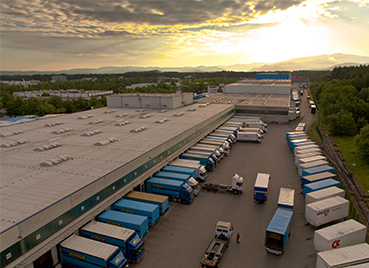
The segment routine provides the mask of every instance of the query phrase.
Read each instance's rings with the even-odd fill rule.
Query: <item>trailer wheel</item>
[[[182,200],[182,204],[187,204],[189,203],[185,200]]]
[[[210,192],[212,190],[213,186],[214,185],[210,183],[207,187],[207,191]]]
[[[238,193],[240,192],[236,189],[232,191],[234,192],[233,193],[236,195],[240,194]]]
[[[214,188],[213,187],[212,192],[216,193],[218,191],[216,190],[218,189]]]

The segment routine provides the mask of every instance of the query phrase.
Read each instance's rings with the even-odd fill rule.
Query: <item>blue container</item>
[[[254,188],[254,200],[256,201],[263,202],[267,200],[267,196],[269,180],[270,180],[270,175],[265,173],[258,173],[255,181]]]
[[[106,243],[111,245],[118,246],[127,259],[136,264],[143,256],[145,250],[143,241],[140,238],[137,233],[133,230],[100,222],[96,221],[92,221],[80,229],[81,236],[91,239]]]
[[[186,159],[191,160],[200,161],[200,164],[204,166],[208,171],[212,171],[215,167],[215,162],[211,156],[207,156],[195,154],[189,153],[185,153],[180,156],[181,159]]]
[[[84,268],[118,268],[129,267],[127,260],[117,246],[107,244],[86,238],[74,235],[63,241],[60,245],[61,258],[64,265],[68,265],[73,267]]]
[[[275,213],[271,221],[266,230],[265,237],[265,245],[267,252],[279,255],[283,254],[288,239],[292,224],[293,211],[280,208],[278,208]]]
[[[146,181],[146,189],[148,193],[158,194],[167,196],[175,201],[179,201],[186,204],[190,204],[194,201],[194,196],[193,189],[186,183],[182,181],[158,178],[153,177]]]
[[[164,215],[165,213],[169,208],[169,198],[166,196],[154,194],[146,193],[147,192],[132,191],[122,198],[124,198],[132,200],[138,200],[138,201],[152,204],[160,206],[159,207],[159,209],[160,215]]]
[[[126,199],[121,199],[112,205],[111,208],[113,210],[129,213],[148,217],[150,227],[154,225],[158,222],[159,218],[159,206],[157,205],[142,202]]]
[[[312,192],[324,189],[333,186],[340,187],[340,182],[334,179],[330,179],[327,179],[319,181],[313,183],[305,184],[303,190],[303,196],[305,197],[306,194]]]
[[[162,170],[162,171],[167,172],[177,173],[182,174],[187,174],[194,178],[195,180],[197,177],[197,170],[194,168],[183,167],[175,166],[165,166]]]
[[[106,223],[124,227],[130,229],[135,230],[138,235],[142,238],[145,237],[148,232],[149,227],[148,218],[149,217],[122,212],[111,210],[107,210],[100,214],[97,218],[98,221]]]
[[[311,168],[302,170],[302,175],[300,176],[304,177],[310,175],[316,174],[318,173],[329,172],[334,173],[335,171],[335,169],[333,167],[329,166],[321,166],[319,167]]]

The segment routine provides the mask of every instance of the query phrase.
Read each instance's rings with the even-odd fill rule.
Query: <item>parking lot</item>
[[[150,229],[149,233],[145,240],[146,253],[141,262],[131,267],[149,268],[178,267],[176,268],[200,267],[200,261],[206,248],[214,236],[215,224],[218,220],[229,221],[234,225],[234,236],[220,263],[220,267],[252,267],[256,268],[273,267],[315,267],[316,253],[312,241],[314,230],[312,226],[305,225],[304,212],[304,201],[301,188],[301,180],[297,173],[297,169],[294,164],[294,157],[287,144],[285,138],[286,132],[293,131],[296,125],[288,125],[268,124],[269,132],[265,134],[262,143],[238,143],[232,147],[230,156],[224,158],[213,172],[208,173],[207,182],[230,184],[232,176],[237,173],[244,178],[244,192],[241,196],[228,193],[219,193],[208,192],[203,190],[190,206],[171,202],[169,211],[161,217],[158,224]],[[264,246],[264,239],[265,231],[276,210],[280,187],[295,189],[295,201],[293,221],[290,238],[288,242],[283,256],[277,256],[266,252]],[[253,186],[258,172],[271,174],[268,193],[268,199],[263,205],[253,201]],[[240,235],[240,243],[236,244],[236,237],[237,231]]]

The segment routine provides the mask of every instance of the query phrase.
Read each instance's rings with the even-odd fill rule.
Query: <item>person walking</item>
[[[239,239],[240,237],[239,233],[237,233],[236,240],[237,238],[237,242],[235,243],[240,243]]]

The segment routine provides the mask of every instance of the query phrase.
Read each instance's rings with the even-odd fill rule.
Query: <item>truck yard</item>
[[[131,264],[131,267],[143,268],[182,267],[200,267],[200,261],[204,254],[204,250],[208,247],[210,238],[214,237],[214,229],[216,221],[230,221],[234,226],[234,234],[240,233],[240,243],[236,243],[235,234],[230,240],[229,247],[225,252],[220,263],[220,267],[252,267],[256,268],[273,267],[316,267],[316,251],[313,246],[314,226],[306,225],[305,214],[305,200],[302,194],[301,181],[294,163],[294,156],[286,144],[285,136],[286,132],[293,131],[295,125],[289,125],[269,124],[268,131],[261,144],[249,143],[236,143],[231,150],[231,154],[223,159],[215,169],[208,173],[206,183],[223,184],[229,184],[235,172],[244,178],[243,195],[213,193],[202,189],[191,205],[170,202],[168,212],[161,218],[156,226],[152,227],[144,240],[146,249],[145,256],[139,264]],[[264,246],[265,232],[277,208],[280,187],[295,189],[294,211],[291,235],[282,256],[267,253]],[[267,202],[259,203],[253,201],[254,184],[257,173],[267,173],[271,175]]]

